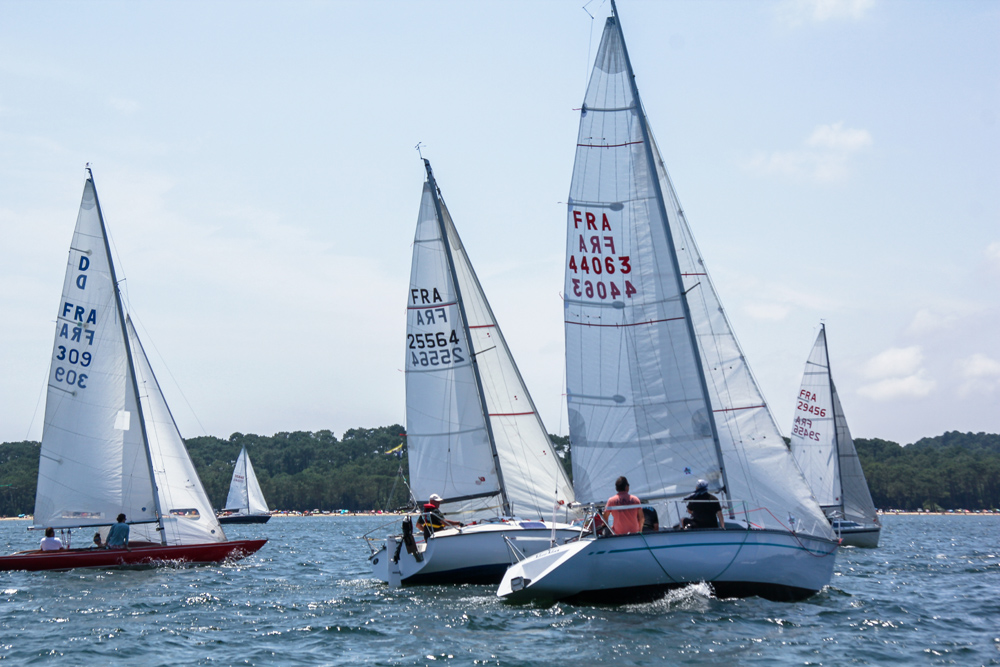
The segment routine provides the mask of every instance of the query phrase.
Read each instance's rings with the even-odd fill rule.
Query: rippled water
[[[368,578],[367,548],[359,536],[384,521],[359,517],[274,518],[266,526],[228,526],[230,537],[267,537],[270,541],[254,558],[226,566],[132,571],[77,571],[58,573],[0,573],[0,658],[13,664],[108,664],[112,662],[151,665],[444,665],[685,664],[768,665],[919,664],[1000,665],[1000,517],[887,516],[879,550],[840,549],[833,585],[807,601],[790,604],[760,600],[715,600],[704,585],[683,589],[656,603],[619,607],[514,607],[498,601],[491,587],[473,586],[407,588],[394,591]],[[21,520],[0,522],[0,549],[5,553],[30,547],[38,537]]]

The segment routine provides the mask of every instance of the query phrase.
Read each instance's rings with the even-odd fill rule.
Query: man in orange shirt
[[[603,517],[606,523],[609,518],[609,514],[613,513],[612,531],[616,535],[622,535],[641,532],[643,524],[643,514],[640,506],[641,502],[636,496],[629,494],[629,484],[626,476],[620,476],[615,483],[617,494],[607,500]],[[610,508],[623,506],[633,506],[628,509],[614,510]]]

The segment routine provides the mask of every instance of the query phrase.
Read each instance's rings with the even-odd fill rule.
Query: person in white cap
[[[423,513],[417,521],[417,528],[423,531],[425,539],[432,533],[438,530],[442,530],[448,527],[462,527],[464,524],[446,519],[440,509],[443,498],[437,494],[432,494],[427,502],[423,506]]]
[[[687,510],[691,517],[683,519],[683,528],[720,528],[725,529],[725,525],[721,506],[717,497],[708,492],[708,482],[700,478],[696,485],[695,493],[684,498],[688,502]]]

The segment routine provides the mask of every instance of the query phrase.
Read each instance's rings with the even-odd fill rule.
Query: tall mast
[[[447,255],[449,269],[451,274],[462,319],[462,324],[466,339],[469,343],[472,366],[479,396],[481,409],[485,423],[500,489],[502,508],[505,515],[511,515],[511,509],[504,481],[498,452],[496,447],[495,440],[476,354],[471,348],[473,340],[469,326],[464,303],[456,271],[452,250],[444,220],[439,195],[439,191],[428,159],[422,159],[425,165],[428,181],[431,187],[435,210]]]
[[[666,210],[664,198],[657,171],[648,126],[625,41],[616,7],[615,0],[611,0],[612,10],[624,57],[629,81],[635,102],[639,122],[643,137],[644,150],[652,173],[651,178],[656,196],[656,203],[663,220],[665,234],[669,249],[676,261],[677,253]],[[708,409],[709,420],[719,465],[722,476],[723,492],[726,496],[730,495],[723,456],[712,403],[705,376],[700,346],[695,331],[681,276],[679,269],[675,274],[678,292],[681,296],[681,301],[689,335],[693,348],[699,356],[696,366],[704,400]],[[730,507],[731,515],[734,508]]]
[[[127,330],[125,316],[104,218],[92,172],[88,165],[87,172],[94,191],[95,202],[107,255],[109,268],[114,289],[115,300],[121,326],[129,373],[132,383],[137,408],[139,423],[143,441],[156,511],[158,528],[160,534],[161,544],[166,545],[166,536],[163,524],[163,519],[158,488],[154,471],[142,406],[134,364],[132,351]]]
[[[249,491],[248,468],[248,456],[245,446],[242,448],[242,452],[244,463],[244,482],[247,513],[250,514],[249,499]]]
[[[825,331],[825,323],[821,323],[821,330],[823,337],[825,360],[826,358],[827,377],[830,394],[830,409],[833,426],[834,445],[835,455],[836,479],[839,491],[841,517],[843,518],[845,507],[845,502],[842,478],[840,467],[840,440],[838,432],[837,421],[834,399],[834,387],[832,379],[832,371],[830,365],[827,337]]]

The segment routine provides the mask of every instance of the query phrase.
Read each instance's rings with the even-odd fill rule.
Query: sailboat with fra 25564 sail
[[[519,561],[506,572],[497,594],[510,601],[565,600],[588,602],[626,602],[652,598],[674,588],[707,581],[719,597],[756,595],[788,601],[813,595],[831,581],[837,546],[833,532],[792,460],[732,331],[678,201],[644,113],[613,0],[612,15],[607,20],[582,109],[567,216],[567,259],[564,290],[567,396],[576,499],[597,509],[611,493],[617,475],[626,476],[636,497],[659,512],[664,529],[605,537],[593,535]],[[698,507],[680,499],[703,484],[717,495],[725,514],[724,523],[685,529],[684,512]]]
[[[413,499],[427,499],[458,520],[432,528],[436,512],[425,512],[404,518],[401,535],[391,535],[383,542],[369,537],[373,574],[389,584],[497,583],[516,556],[536,553],[579,534],[579,529],[564,522],[572,515],[573,492],[479,282],[436,183],[429,161],[424,160],[426,176],[414,240],[407,314],[406,381],[407,449]]]
[[[32,529],[53,528],[67,536],[72,529],[98,528],[105,533],[120,513],[125,514],[131,535],[126,547],[108,548],[89,546],[48,551],[33,550],[0,557],[0,570],[62,570],[74,568],[139,567],[178,563],[215,563],[254,554],[267,540],[227,540],[207,497],[129,316],[125,314],[94,179],[89,169],[69,256],[58,314],[48,386]]]

